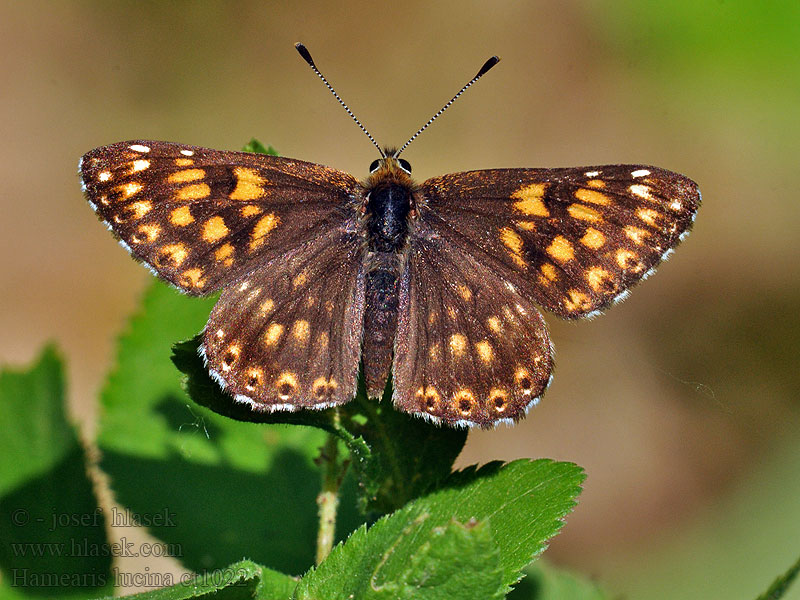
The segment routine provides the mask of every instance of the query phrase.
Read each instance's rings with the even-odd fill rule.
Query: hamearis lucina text
[[[682,175],[651,166],[615,165],[546,169],[511,168],[460,172],[414,182],[409,163],[399,156],[407,146],[460,95],[499,61],[495,56],[399,150],[381,149],[328,83],[302,44],[297,49],[381,153],[364,181],[333,168],[287,158],[153,141],[129,141],[98,148],[81,157],[79,172],[89,203],[131,253],[162,278],[188,294],[203,295],[222,290],[204,331],[201,349],[211,374],[234,399],[259,411],[320,409],[348,402],[355,394],[361,356],[369,397],[381,397],[390,372],[393,380],[393,403],[400,410],[451,426],[484,426],[517,421],[536,403],[550,383],[554,352],[539,306],[563,318],[592,317],[626,296],[631,286],[648,276],[687,234],[701,201],[697,184]]]

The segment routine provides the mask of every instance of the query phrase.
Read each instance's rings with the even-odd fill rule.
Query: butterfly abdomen
[[[413,193],[409,186],[392,181],[381,181],[368,192],[365,208],[365,226],[367,242],[367,262],[363,352],[365,375],[368,393],[372,398],[381,396],[391,367],[399,304],[397,283],[403,262],[402,258],[407,244],[409,229],[408,221]]]

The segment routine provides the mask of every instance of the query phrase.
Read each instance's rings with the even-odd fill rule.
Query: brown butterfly
[[[368,394],[380,398],[390,372],[394,383],[393,403],[403,411],[453,426],[486,426],[519,420],[538,400],[551,380],[553,349],[538,305],[564,318],[591,317],[626,296],[631,285],[648,276],[687,234],[701,201],[697,184],[684,176],[651,166],[619,165],[554,169],[495,169],[448,174],[418,184],[410,178],[411,166],[398,155],[466,89],[498,62],[496,56],[399,150],[382,149],[347,109],[381,153],[363,182],[337,169],[287,158],[153,141],[127,141],[95,149],[82,157],[79,170],[89,203],[134,257],[184,292],[199,296],[223,290],[204,331],[202,348],[210,373],[237,400],[259,411],[321,409],[353,399],[362,354]],[[297,49],[332,92],[305,47]]]

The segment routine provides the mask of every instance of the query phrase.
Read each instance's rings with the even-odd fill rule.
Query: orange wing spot
[[[515,382],[524,395],[531,395],[533,388],[533,380],[529,371],[523,367],[518,367],[515,372]]]
[[[132,204],[128,208],[133,214],[136,219],[140,219],[152,209],[152,203],[149,201],[140,201]]]
[[[223,371],[227,372],[231,370],[233,365],[239,357],[241,350],[239,346],[234,344],[229,346],[228,350],[222,359],[222,367]]]
[[[426,386],[422,386],[417,389],[415,395],[421,407],[428,412],[437,410],[440,406],[441,396],[435,387],[431,385]]]
[[[641,198],[648,200],[652,200],[651,188],[645,185],[639,184],[636,184],[629,186],[629,191],[633,194]]]
[[[273,213],[271,213],[261,218],[254,226],[249,249],[254,250],[260,246],[264,241],[265,237],[280,224],[280,218]]]
[[[499,335],[502,331],[501,323],[499,318],[495,316],[487,318],[487,325],[491,331]]]
[[[246,371],[246,381],[245,388],[249,391],[254,391],[256,387],[262,385],[263,381],[263,370],[259,368],[251,368]]]
[[[225,223],[223,218],[219,216],[215,216],[206,221],[203,226],[202,236],[205,241],[209,243],[213,243],[225,237],[229,234],[229,230]]]
[[[294,322],[292,329],[292,333],[293,337],[303,344],[307,343],[310,336],[310,326],[309,321],[300,319]]]
[[[135,243],[139,243],[146,242],[150,243],[156,240],[161,230],[160,226],[156,224],[143,224],[138,227],[138,232],[144,235],[144,239],[138,234],[134,234],[131,239]]]
[[[436,343],[431,345],[428,352],[430,359],[434,361],[438,361],[440,357],[440,343]]]
[[[175,165],[180,167],[184,167],[193,165],[194,163],[195,162],[191,159],[187,158],[179,158],[174,160]]]
[[[457,409],[462,416],[468,416],[471,412],[476,403],[475,398],[471,390],[467,388],[463,388],[454,393],[454,399]]]
[[[650,233],[643,229],[633,226],[627,226],[624,228],[624,232],[627,237],[636,243],[640,245],[644,243],[644,238],[649,237]]]
[[[526,220],[516,220],[515,224],[518,228],[527,231],[535,231],[537,227],[535,222]]]
[[[604,245],[606,240],[605,235],[596,229],[589,227],[586,231],[584,235],[580,240],[583,245],[594,250],[598,249]]]
[[[594,204],[603,205],[607,205],[611,202],[610,198],[606,195],[597,191],[589,189],[581,188],[576,191],[574,195],[579,200]]]
[[[98,173],[97,179],[101,182],[106,182],[112,179],[112,175],[110,171],[102,171]]]
[[[247,205],[242,207],[240,213],[242,217],[249,217],[254,216],[261,213],[263,211],[260,207],[253,205]]]
[[[274,307],[274,301],[268,298],[261,303],[259,309],[262,315],[265,315],[272,311]]]
[[[317,345],[319,349],[323,350],[327,348],[329,343],[329,333],[322,331],[318,337],[317,341]]]
[[[540,270],[546,279],[550,281],[555,281],[558,279],[558,275],[557,270],[553,264],[549,263],[544,263],[540,266]]]
[[[634,252],[625,248],[617,249],[616,256],[616,262],[623,270],[631,270],[635,272],[641,270],[642,266],[638,259],[638,255]]]
[[[511,198],[519,200],[511,206],[516,210],[528,216],[548,217],[550,214],[543,201],[543,196],[546,189],[546,184],[542,183],[535,183],[523,187],[512,194]]]
[[[509,394],[505,389],[499,388],[492,388],[489,395],[489,399],[490,407],[497,412],[501,413],[505,411],[509,403]]]
[[[588,181],[584,184],[588,187],[601,189],[606,187],[606,183],[602,180],[598,179],[593,179]]]
[[[282,335],[284,330],[284,326],[278,323],[272,323],[267,329],[264,335],[264,341],[267,346],[276,344]]]
[[[512,228],[505,227],[500,230],[501,240],[507,248],[512,259],[517,265],[523,268],[527,268],[527,264],[522,255],[523,241],[521,237]]]
[[[332,397],[338,387],[338,385],[334,378],[328,380],[323,377],[320,377],[315,380],[312,385],[312,393],[314,397],[320,400],[328,399]]]
[[[181,284],[187,287],[192,287],[201,288],[205,285],[205,281],[202,276],[204,272],[199,268],[192,268],[183,272],[180,279]]]
[[[170,212],[170,222],[176,226],[186,226],[195,221],[188,206],[182,206]]]
[[[576,219],[595,222],[602,221],[602,217],[599,212],[585,205],[575,203],[568,206],[567,210],[572,217]]]
[[[194,184],[185,186],[178,189],[175,194],[175,199],[179,201],[204,199],[211,194],[211,190],[208,184]]]
[[[561,235],[555,237],[546,250],[548,254],[556,260],[563,263],[574,259],[574,249],[571,243]]]
[[[215,256],[216,260],[221,262],[227,267],[231,266],[234,261],[232,257],[234,252],[234,248],[232,244],[227,243],[215,250]]]
[[[150,166],[150,160],[139,159],[141,160],[136,160],[131,163],[129,173],[131,174],[148,169]]]
[[[662,216],[659,212],[652,209],[646,208],[639,208],[636,212],[638,218],[645,223],[653,227],[658,227],[658,223],[657,220]]]
[[[186,183],[192,181],[200,180],[204,178],[206,173],[203,169],[188,169],[175,172],[169,175],[167,179],[168,183],[173,184]]]
[[[235,167],[233,170],[237,179],[236,186],[229,196],[230,200],[254,200],[263,196],[266,193],[262,186],[269,183],[265,178],[261,177],[255,169],[243,167]]]
[[[162,246],[158,251],[156,258],[157,262],[156,266],[170,266],[177,267],[181,265],[188,256],[188,251],[184,244],[180,243],[175,243]],[[163,260],[168,259],[173,265],[164,265]]]
[[[126,199],[136,194],[143,189],[142,183],[134,182],[130,182],[113,188],[121,194],[120,200]]]
[[[280,399],[285,401],[290,399],[292,395],[296,393],[298,386],[296,375],[292,372],[284,371],[277,379],[275,383]]]
[[[450,336],[449,343],[450,350],[453,355],[457,357],[462,356],[467,346],[467,339],[464,335],[460,334],[454,334]]]
[[[590,310],[592,307],[592,301],[588,294],[576,289],[567,290],[567,298],[564,299],[564,307],[570,312],[584,312]]]
[[[604,268],[598,266],[594,267],[590,267],[586,272],[585,277],[590,287],[596,292],[604,291],[605,286],[605,282],[612,279],[612,275]]]
[[[292,283],[293,288],[297,288],[306,284],[308,280],[307,272],[304,270],[299,273],[293,278]]]
[[[491,345],[487,340],[483,340],[483,341],[476,343],[475,346],[477,353],[481,360],[486,363],[491,363],[494,357],[493,349]]]
[[[466,301],[470,301],[472,297],[472,292],[467,286],[463,285],[457,285],[457,291],[461,298]]]

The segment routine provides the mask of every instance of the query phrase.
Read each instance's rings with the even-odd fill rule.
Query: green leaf
[[[250,600],[254,598],[262,600],[288,600],[297,584],[297,580],[281,573],[268,569],[248,560],[242,560],[223,569],[207,572],[188,580],[169,587],[128,596],[126,598],[142,600],[182,600],[194,598],[212,598],[216,600]]]
[[[410,553],[410,560],[404,564],[397,560],[392,562],[397,572],[391,572],[388,568],[379,573],[384,580],[376,579],[375,590],[388,592],[394,598],[441,600],[449,600],[453,598],[483,600],[504,597],[499,549],[494,543],[491,529],[487,522],[479,523],[473,520],[465,524],[452,521],[443,527],[437,527],[430,531],[429,540]],[[405,542],[411,541],[423,524],[419,520],[404,534]],[[389,551],[399,551],[399,545]]]
[[[53,347],[47,347],[28,371],[3,370],[0,374],[0,451],[0,514],[0,592],[3,597],[22,597],[40,594],[43,587],[49,596],[78,597],[101,593],[111,586],[111,555],[105,534],[105,518],[99,508],[87,471],[87,458],[74,429],[67,420],[64,410],[64,387],[61,361]]]
[[[244,152],[258,153],[271,155],[276,156],[280,155],[278,153],[272,146],[266,147],[258,140],[255,138],[251,138],[250,142],[247,143],[243,148]]]
[[[800,559],[798,559],[784,574],[777,578],[766,592],[759,596],[757,600],[776,600],[782,598],[800,571]]]
[[[187,376],[186,389],[190,397],[197,403],[229,418],[247,422],[302,425],[318,428],[334,434],[344,442],[354,459],[353,466],[359,482],[362,510],[384,514],[401,507],[410,500],[434,488],[437,483],[447,476],[467,437],[467,430],[436,427],[419,419],[394,410],[391,400],[391,381],[388,385],[382,402],[367,399],[363,378],[359,376],[359,390],[354,400],[340,407],[320,411],[304,410],[293,412],[253,412],[248,406],[234,402],[210,376],[198,353],[201,335],[173,346],[173,362]]]
[[[154,536],[178,549],[177,559],[194,572],[223,567],[245,556],[286,573],[302,573],[313,563],[317,521],[315,500],[319,485],[319,472],[313,461],[324,437],[319,431],[308,428],[267,427],[229,420],[190,402],[181,388],[181,376],[169,360],[172,341],[192,335],[203,328],[214,300],[184,297],[162,283],[154,283],[146,293],[140,310],[120,340],[116,366],[101,395],[102,409],[98,442],[102,452],[102,468],[108,475],[117,500],[132,511],[146,515],[166,514],[161,525],[149,527]],[[359,523],[355,510],[342,506],[342,525]]]
[[[595,584],[567,571],[555,568],[542,561],[538,561],[525,570],[525,578],[521,580],[507,596],[508,600],[607,600],[611,597]]]
[[[564,518],[573,507],[584,477],[582,469],[574,464],[540,460],[536,461],[520,460],[507,464],[491,463],[479,469],[471,468],[453,475],[442,488],[377,521],[371,528],[361,527],[344,543],[337,546],[323,563],[304,576],[296,591],[296,598],[393,598],[398,591],[391,589],[394,584],[415,588],[415,598],[437,598],[440,590],[456,581],[477,577],[468,557],[462,572],[439,570],[438,585],[429,588],[412,582],[428,581],[414,570],[414,565],[424,566],[424,562],[414,557],[423,556],[427,545],[434,546],[443,529],[453,536],[452,522],[467,526],[477,523],[486,528],[498,552],[499,583],[494,593],[506,593],[521,576],[521,570],[546,547],[546,541],[560,530]],[[446,554],[456,563],[462,559],[457,553],[447,554],[449,547],[440,541],[436,550],[439,559]],[[492,553],[488,553],[487,571],[493,572]],[[476,547],[487,540],[475,538],[471,543]],[[456,540],[450,548],[460,545]]]

